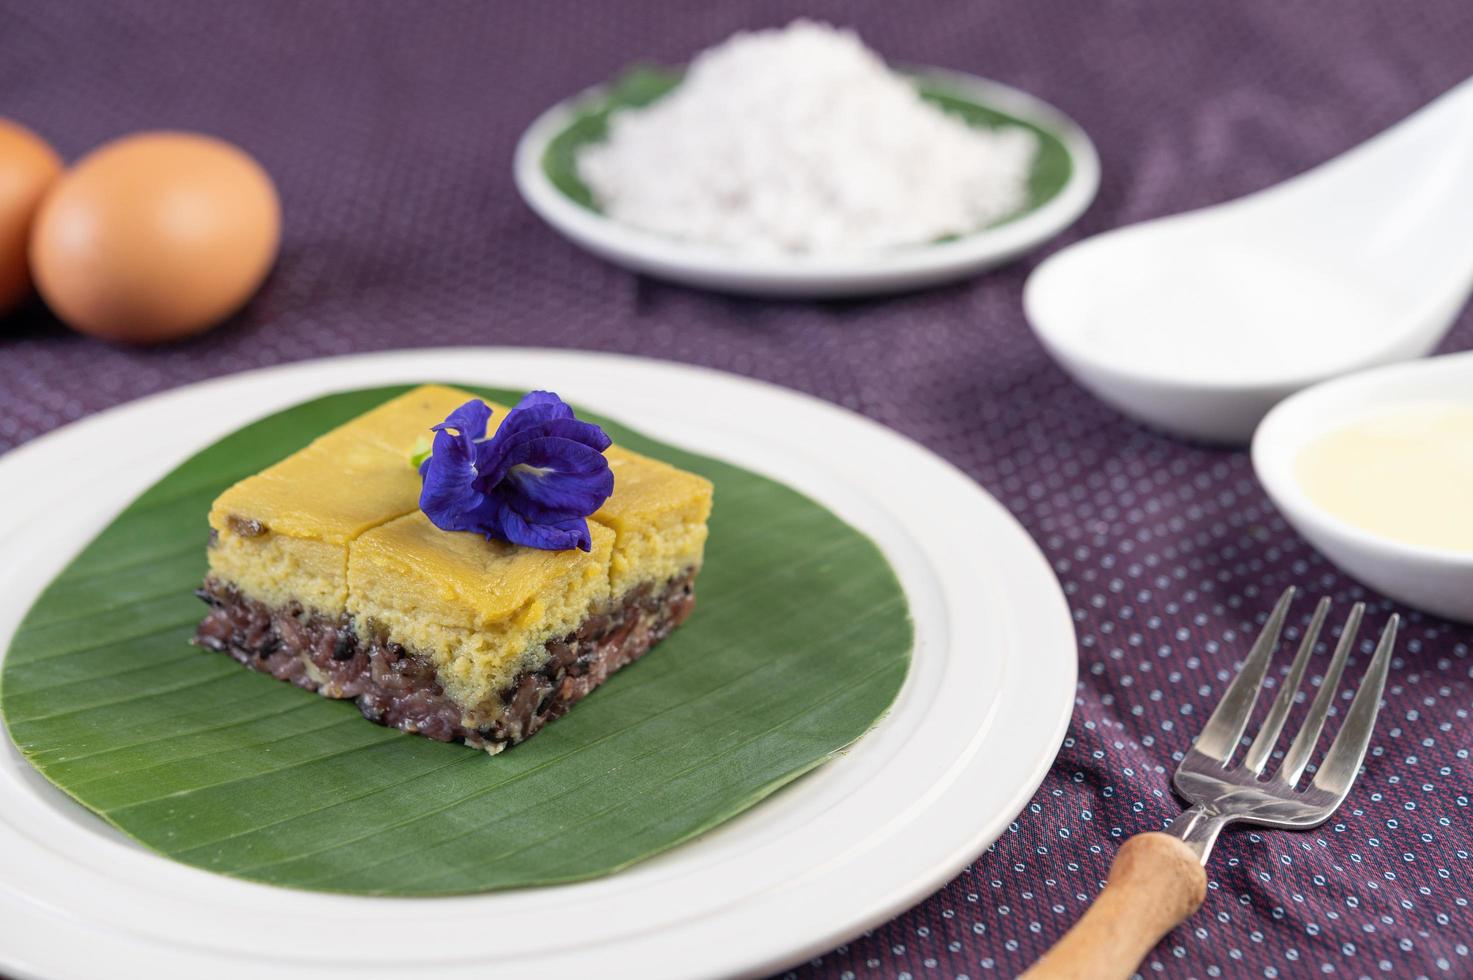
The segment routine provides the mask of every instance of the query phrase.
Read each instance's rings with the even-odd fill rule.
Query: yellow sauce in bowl
[[[1473,554],[1473,403],[1431,403],[1390,409],[1333,430],[1311,442],[1296,461],[1296,477],[1311,501],[1332,515],[1358,528],[1403,543]]]

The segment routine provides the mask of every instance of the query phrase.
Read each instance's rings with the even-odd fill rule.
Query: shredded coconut
[[[611,116],[607,140],[581,149],[577,169],[601,209],[615,220],[665,236],[747,252],[832,254],[925,243],[983,228],[1025,207],[1037,136],[1022,127],[975,128],[921,98],[911,80],[892,71],[850,31],[801,19],[782,29],[740,33],[695,57],[681,83],[668,95],[646,107],[618,111]]]

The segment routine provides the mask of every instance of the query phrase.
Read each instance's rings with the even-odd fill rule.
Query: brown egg
[[[37,209],[46,191],[61,172],[62,161],[51,147],[29,129],[4,119],[0,119],[0,314],[4,314],[20,303],[31,291],[31,279],[27,259],[27,245]]]
[[[83,158],[54,186],[37,215],[30,245],[31,269],[42,297],[58,316],[76,330],[110,340],[134,343],[160,343],[203,331],[238,309],[258,288],[274,261],[280,237],[280,206],[274,186],[264,169],[242,150],[215,138],[187,133],[157,132],[132,135],[108,143]]]

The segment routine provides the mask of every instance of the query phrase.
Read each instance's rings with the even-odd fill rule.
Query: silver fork
[[[1289,672],[1255,738],[1237,765],[1233,761],[1248,725],[1295,594],[1292,587],[1281,596],[1239,672],[1176,771],[1173,782],[1178,794],[1192,804],[1166,831],[1139,834],[1124,843],[1111,866],[1108,883],[1083,917],[1023,976],[1035,980],[1129,977],[1152,946],[1200,907],[1207,887],[1204,866],[1219,834],[1227,824],[1239,821],[1300,831],[1323,824],[1346,798],[1364,760],[1380,705],[1399,624],[1397,615],[1388,622],[1340,729],[1307,786],[1299,785],[1322,731],[1363,618],[1364,603],[1353,606],[1319,690],[1276,771],[1263,777],[1329,612],[1330,600],[1319,601]]]

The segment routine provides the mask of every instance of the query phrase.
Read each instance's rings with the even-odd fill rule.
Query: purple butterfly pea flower
[[[613,492],[614,478],[603,452],[612,443],[600,427],[577,419],[572,409],[553,392],[535,391],[524,397],[508,414],[493,437],[485,438],[492,410],[480,399],[465,403],[437,425],[431,454],[420,467],[423,484],[419,507],[436,526],[446,531],[469,531],[516,544],[547,550],[592,549],[586,518],[597,510]]]

